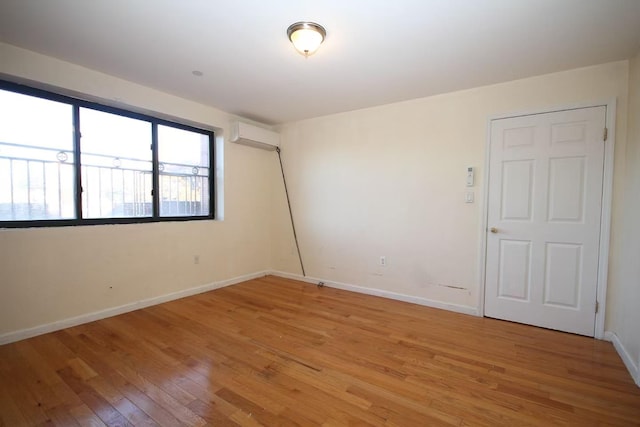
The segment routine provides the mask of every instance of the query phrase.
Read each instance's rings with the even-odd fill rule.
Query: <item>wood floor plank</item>
[[[154,421],[145,413],[135,405],[127,398],[122,398],[112,403],[114,408],[128,420],[132,425],[136,426],[155,427],[159,425]]]
[[[90,408],[105,424],[110,425],[118,424],[119,425],[128,425],[127,420],[99,393],[81,377],[77,376],[76,372],[71,367],[58,371],[61,377],[80,398],[86,406]]]
[[[610,343],[568,334],[491,319],[485,319],[329,288],[320,288],[297,281],[269,276],[0,347],[0,426],[75,425],[194,426],[345,426],[350,425],[397,426],[564,426],[640,426],[640,392]]]
[[[67,427],[80,427],[81,425],[73,416],[70,411],[70,407],[67,405],[61,405],[46,411],[46,413],[54,426]]]
[[[189,409],[207,422],[208,424],[216,426],[237,426],[238,424],[229,418],[235,411],[229,414],[226,414],[219,410],[219,405],[217,405],[212,401],[205,403],[198,399],[197,399],[188,404]]]
[[[107,426],[86,404],[80,404],[82,405],[75,406],[69,409],[69,412],[74,418],[81,426],[94,427],[103,427]]]
[[[49,403],[57,397],[49,395],[39,387],[37,382],[27,364],[20,356],[16,346],[2,346],[5,348],[0,347],[0,358],[3,362],[0,366],[0,388],[4,389],[5,393],[9,395],[15,405],[19,410],[25,421],[25,425],[37,425],[49,422],[49,418],[45,412],[46,407],[44,407],[42,401]]]
[[[2,376],[0,373],[0,426],[5,427],[28,425],[27,419],[23,416],[21,411],[15,401],[15,397],[5,380],[1,380]]]

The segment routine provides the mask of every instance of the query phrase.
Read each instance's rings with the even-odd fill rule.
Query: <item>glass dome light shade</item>
[[[324,40],[326,33],[325,29],[318,24],[307,22],[298,22],[290,26],[287,31],[288,37],[296,49],[297,50],[306,57],[314,53],[319,47]]]

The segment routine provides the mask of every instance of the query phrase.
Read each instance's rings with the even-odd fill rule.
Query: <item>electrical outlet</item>
[[[380,256],[379,263],[379,265],[384,267],[385,265],[386,267],[386,256]]]
[[[198,265],[200,263],[200,259],[199,255],[194,255],[193,260],[195,265]]]

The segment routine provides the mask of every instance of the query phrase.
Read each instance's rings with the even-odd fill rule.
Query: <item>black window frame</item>
[[[212,220],[216,219],[215,202],[216,191],[215,186],[215,135],[214,131],[157,117],[62,94],[0,79],[0,90],[8,91],[72,105],[72,116],[74,133],[73,138],[73,146],[75,161],[74,174],[75,182],[74,189],[75,211],[76,219],[13,220],[9,221],[0,220],[0,228],[26,228],[94,225],[124,224]],[[146,217],[86,218],[82,218],[82,199],[81,148],[80,119],[79,114],[80,108],[86,108],[149,122],[151,126],[152,176],[152,216]],[[158,151],[158,133],[157,129],[159,125],[168,126],[209,136],[209,214],[196,216],[160,216],[160,202],[159,179],[160,175]]]

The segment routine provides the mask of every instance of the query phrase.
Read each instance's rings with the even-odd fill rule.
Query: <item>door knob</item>
[[[490,229],[491,233],[497,233],[498,231],[499,230],[495,227],[491,227]]]

